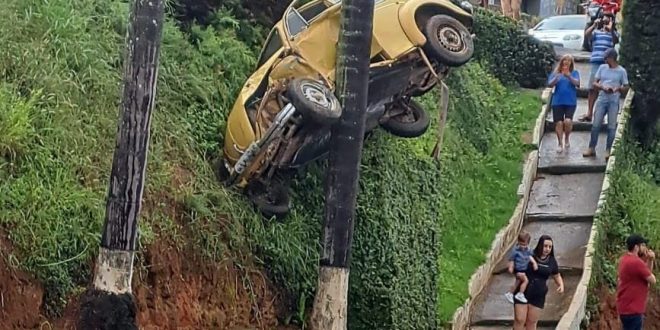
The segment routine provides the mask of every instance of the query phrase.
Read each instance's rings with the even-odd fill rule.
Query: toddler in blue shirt
[[[511,303],[514,303],[514,298],[523,303],[528,303],[524,293],[529,282],[526,273],[529,264],[535,265],[536,261],[533,256],[533,252],[529,247],[529,243],[531,238],[530,234],[524,231],[521,231],[518,236],[517,243],[512,251],[510,255],[508,266],[508,271],[515,274],[515,281],[509,292],[505,294],[506,299]],[[514,295],[517,285],[521,285],[518,293]]]

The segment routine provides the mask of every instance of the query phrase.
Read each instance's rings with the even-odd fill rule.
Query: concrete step
[[[513,305],[507,301],[504,295],[513,283],[514,279],[513,275],[509,274],[500,274],[492,276],[487,286],[484,290],[475,300],[475,304],[472,312],[471,325],[476,326],[511,326],[513,322]],[[545,305],[540,317],[539,326],[555,326],[568,308],[574,294],[581,275],[562,275],[565,289],[563,295],[556,292],[557,287],[552,279],[548,279],[548,286],[549,290],[546,299]]]
[[[580,273],[583,266],[584,256],[586,252],[586,248],[591,230],[592,223],[583,221],[567,222],[541,221],[527,222],[522,228],[531,234],[530,249],[534,249],[541,235],[549,235],[553,240],[555,249],[555,253],[558,263],[561,267],[567,268],[567,272],[574,273]],[[507,273],[507,268],[508,260],[507,256],[500,261],[495,268],[494,274]]]
[[[539,149],[539,158],[538,171],[542,173],[560,174],[583,173],[604,172],[606,167],[606,162],[604,158],[607,134],[603,132],[599,135],[598,144],[596,148],[597,157],[592,157],[586,158],[581,155],[588,147],[590,136],[590,132],[586,131],[580,132],[573,132],[570,137],[571,147],[565,150],[561,153],[557,153],[558,143],[556,133],[552,131],[548,131],[543,135]]]
[[[559,221],[592,221],[595,213],[604,177],[604,173],[582,173],[578,174],[553,175],[549,174],[539,174],[532,185],[526,215],[527,221],[546,221],[550,220]]]
[[[499,325],[495,326],[472,326],[468,329],[473,330],[511,330],[511,325]],[[539,326],[535,329],[542,330],[555,330],[555,326],[549,326],[545,327],[543,326]]]
[[[572,124],[573,124],[573,131],[590,131],[592,127],[592,122],[580,122],[578,119],[582,116],[587,114],[588,108],[588,100],[585,98],[578,98],[578,102]],[[552,112],[550,109],[547,114],[545,128],[546,132],[554,132],[554,122]],[[601,131],[605,132],[607,128],[606,123],[608,122],[606,117],[604,121],[604,125],[601,126]]]

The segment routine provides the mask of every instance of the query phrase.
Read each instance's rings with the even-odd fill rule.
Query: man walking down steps
[[[628,88],[629,83],[626,70],[617,63],[618,53],[614,48],[610,48],[605,53],[605,58],[606,64],[601,65],[595,75],[595,81],[593,87],[599,91],[598,97],[595,104],[595,113],[593,119],[589,146],[583,157],[596,157],[595,149],[597,144],[601,126],[606,115],[608,116],[606,151],[605,160],[609,158],[611,148],[613,144],[616,132],[621,92],[625,92]]]

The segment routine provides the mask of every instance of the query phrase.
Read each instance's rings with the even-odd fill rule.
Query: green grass
[[[456,308],[462,305],[468,296],[468,281],[474,272],[485,260],[485,255],[489,250],[496,233],[507,224],[518,201],[516,193],[522,177],[523,154],[529,149],[520,139],[521,133],[532,128],[541,105],[538,93],[521,90],[509,92],[510,96],[501,106],[506,108],[510,120],[497,127],[496,134],[501,134],[503,139],[494,143],[486,154],[477,154],[469,161],[461,162],[459,171],[451,189],[452,194],[444,203],[443,215],[444,223],[442,239],[442,250],[439,263],[440,272],[439,315],[443,322],[449,322]]]
[[[608,286],[612,289],[616,287],[616,264],[620,256],[624,251],[626,237],[633,232],[640,233],[649,239],[651,248],[658,250],[657,242],[660,241],[660,139],[656,138],[656,142],[650,149],[642,149],[632,137],[628,127],[627,132],[615,150],[616,162],[615,170],[610,174],[610,187],[607,192],[606,199],[599,221],[599,233],[596,243],[596,263],[594,275],[592,279],[592,287]]]
[[[66,302],[90,280],[89,265],[98,248],[117,124],[127,10],[125,1],[86,2],[66,0],[7,0],[0,9],[0,44],[4,45],[0,57],[0,227],[9,233],[20,267],[36,275],[46,289],[45,308],[49,315],[59,314]],[[494,235],[512,213],[524,148],[520,142],[520,132],[530,129],[539,107],[537,98],[525,92],[508,90],[474,63],[452,74],[450,119],[440,164],[429,158],[435,139],[435,127],[419,139],[398,139],[379,131],[366,141],[362,170],[351,284],[351,322],[358,325],[377,317],[388,326],[402,328],[435,323],[437,299],[442,320],[446,320],[463,299],[469,275],[478,266]],[[254,66],[255,52],[237,39],[229,23],[220,31],[193,26],[185,35],[168,19],[164,30],[156,109],[154,113],[143,211],[140,218],[141,248],[160,238],[174,238],[178,244],[187,244],[212,261],[229,260],[243,267],[266,267],[269,277],[285,290],[293,319],[302,318],[310,305],[316,282],[323,201],[323,163],[314,165],[300,175],[293,187],[294,210],[285,223],[263,222],[242,197],[216,184],[208,163],[219,152],[227,114],[242,83]],[[428,109],[435,109],[435,101],[431,94],[422,100]],[[476,238],[466,245],[457,233]]]

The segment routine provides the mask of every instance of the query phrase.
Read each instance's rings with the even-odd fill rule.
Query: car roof
[[[581,14],[578,14],[574,15],[558,15],[547,17],[543,20],[555,19],[562,18],[573,18],[578,19],[576,18],[581,18],[585,20],[587,19],[585,15]]]

